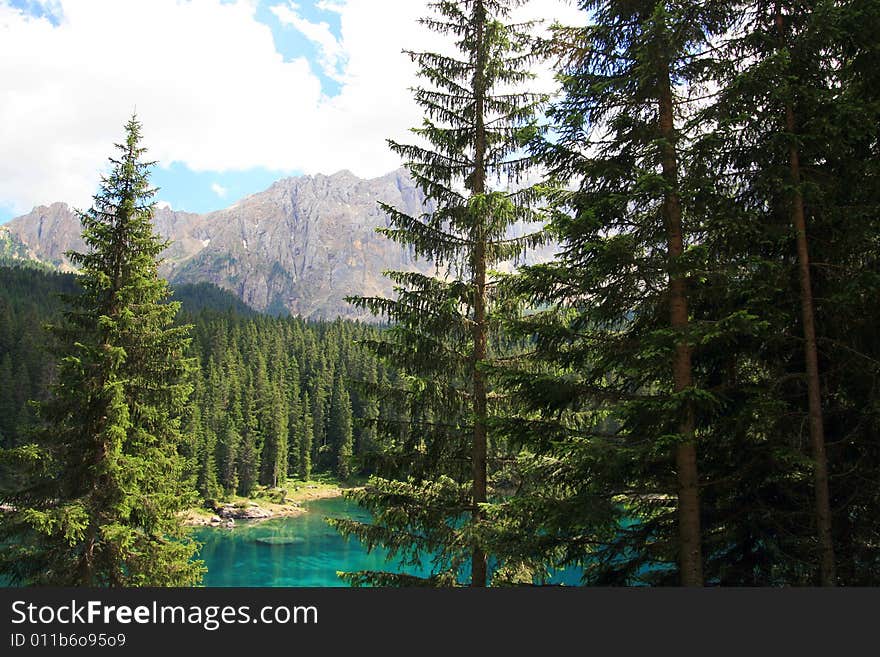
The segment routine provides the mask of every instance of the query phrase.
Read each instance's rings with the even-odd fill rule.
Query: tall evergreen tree
[[[180,417],[190,392],[186,377],[190,363],[186,356],[189,326],[171,327],[179,304],[166,302],[170,293],[166,282],[157,276],[158,257],[166,245],[152,229],[152,190],[141,141],[141,125],[134,116],[125,126],[125,136],[90,210],[80,215],[87,252],[68,254],[79,270],[78,281],[83,293],[69,298],[65,324],[54,328],[62,355],[52,399],[41,409],[44,425],[37,443],[11,453],[29,467],[27,484],[6,499],[17,510],[2,516],[0,571],[19,583],[92,586],[193,585],[201,579],[201,563],[192,559],[196,546],[182,529],[177,513],[192,501],[182,484],[182,464],[179,455]]]
[[[726,338],[744,322],[718,315],[703,323],[693,310],[694,288],[708,264],[697,245],[705,227],[688,167],[690,132],[688,103],[703,92],[700,52],[711,51],[713,35],[722,33],[726,24],[725,2],[591,1],[578,3],[591,19],[587,27],[558,28],[551,48],[559,57],[564,95],[549,111],[556,137],[536,144],[551,174],[569,189],[556,195],[552,231],[561,244],[558,262],[529,268],[511,287],[524,293],[528,304],[541,309],[517,327],[537,346],[529,367],[506,374],[510,390],[518,392],[530,412],[508,426],[511,436],[529,446],[535,495],[514,503],[520,514],[499,540],[516,542],[514,534],[535,538],[542,561],[588,565],[588,580],[624,583],[649,562],[676,559],[680,584],[699,587],[704,581],[697,444],[706,434],[706,418],[718,405],[695,364],[695,347]],[[638,555],[636,564],[622,555]]]
[[[15,423],[20,409],[14,394],[15,387],[13,375],[12,356],[7,352],[0,355],[0,447],[12,447],[12,437],[17,434]]]
[[[274,358],[272,368],[274,376],[270,376],[263,353],[259,352],[255,360],[257,364],[255,376],[255,401],[258,432],[261,437],[260,468],[260,484],[274,487],[286,481],[288,451],[287,442],[287,412],[281,390],[283,384],[281,371],[276,371],[280,365]],[[270,349],[270,341],[263,339],[255,348]]]
[[[260,465],[260,460],[262,449],[262,437],[259,431],[258,419],[255,407],[255,389],[253,383],[249,380],[244,388],[242,400],[242,422],[240,446],[237,456],[236,471],[238,479],[238,493],[243,496],[249,496],[254,490],[259,481]]]
[[[365,354],[361,371],[361,384],[363,388],[360,395],[361,403],[360,414],[357,421],[359,429],[358,439],[355,452],[360,455],[363,469],[370,473],[374,467],[373,463],[375,454],[379,450],[376,437],[380,406],[375,396],[375,392],[378,387],[378,377],[375,359],[367,359]]]
[[[276,384],[271,386],[269,393],[269,403],[266,409],[266,417],[263,423],[263,447],[261,459],[261,483],[272,487],[283,486],[287,479],[288,467],[288,413],[280,386]]]
[[[801,150],[797,142],[798,126],[802,121],[794,104],[796,87],[792,85],[783,92],[788,94],[782,101],[781,113],[785,116],[785,131],[791,141],[788,149],[789,181],[792,191],[789,203],[791,221],[795,233],[805,362],[807,381],[810,438],[813,461],[816,519],[820,549],[820,563],[821,581],[824,586],[832,586],[836,583],[834,550],[831,523],[831,512],[821,386],[819,371],[815,310],[807,233],[807,220],[802,187]],[[785,50],[790,37],[786,23],[794,14],[787,16],[780,3],[776,1],[773,20],[780,50]],[[792,71],[783,71],[782,79],[790,78]]]
[[[287,472],[296,476],[299,472],[301,430],[300,429],[302,413],[301,402],[300,371],[296,357],[292,354],[289,360],[286,378],[287,383],[286,400],[288,419],[287,425],[288,429],[287,448],[288,465]]]
[[[329,449],[327,439],[327,409],[329,404],[332,382],[324,362],[323,358],[319,358],[312,369],[312,385],[310,395],[312,405],[310,410],[313,435],[311,461],[320,469],[330,466]]]
[[[768,2],[757,0],[736,4],[739,20],[720,52],[724,64],[716,69],[721,88],[716,102],[700,116],[705,127],[705,165],[715,176],[719,199],[712,211],[721,216],[736,214],[736,229],[716,238],[728,252],[735,248],[741,267],[739,304],[758,308],[770,326],[767,339],[754,345],[750,356],[759,362],[751,371],[769,373],[761,394],[776,405],[772,414],[761,417],[759,430],[772,438],[776,454],[786,454],[786,477],[771,483],[776,496],[796,500],[789,510],[774,509],[774,537],[785,536],[787,542],[776,551],[775,571],[784,581],[833,585],[839,580],[836,551],[844,546],[849,581],[858,581],[867,562],[851,539],[853,518],[871,534],[876,524],[860,514],[863,486],[851,478],[875,461],[868,436],[876,420],[864,383],[878,375],[871,345],[862,340],[861,328],[874,312],[863,305],[876,269],[877,171],[868,144],[877,143],[877,105],[864,84],[871,78],[863,63],[877,57],[877,42],[858,36],[878,24],[878,8],[866,2]],[[801,453],[800,426],[807,428],[809,460]],[[811,511],[815,530],[811,536],[803,531]],[[811,496],[803,487],[809,476],[813,479]],[[851,404],[863,408],[856,420]],[[816,563],[815,576],[804,564]],[[831,518],[844,526],[835,531]],[[764,537],[762,547],[773,542]]]
[[[299,466],[298,473],[301,480],[308,481],[311,479],[312,467],[313,422],[310,411],[310,402],[308,392],[304,390],[302,394],[300,431],[299,444],[300,448],[299,457]]]
[[[196,485],[198,491],[204,500],[217,500],[221,495],[222,489],[218,481],[218,472],[216,455],[217,451],[217,436],[211,428],[202,426],[201,435]]]
[[[526,69],[533,57],[529,25],[507,23],[517,0],[462,0],[430,3],[437,15],[421,19],[424,25],[455,40],[456,56],[422,52],[408,52],[429,86],[414,89],[414,98],[425,110],[424,124],[414,131],[427,145],[390,144],[406,161],[411,174],[434,208],[418,218],[383,204],[391,224],[383,233],[445,269],[443,277],[399,272],[388,274],[396,286],[397,299],[358,298],[351,301],[395,323],[375,349],[407,370],[404,389],[397,392],[417,413],[411,413],[410,443],[404,447],[411,463],[418,463],[412,481],[402,483],[376,479],[356,499],[375,512],[378,523],[372,527],[352,522],[335,523],[344,533],[357,535],[371,546],[382,544],[414,560],[426,551],[440,551],[429,584],[455,583],[459,569],[467,563],[473,587],[487,585],[487,557],[480,537],[489,493],[489,386],[483,366],[490,360],[492,267],[521,253],[535,237],[511,238],[510,227],[518,221],[534,221],[535,187],[512,192],[497,188],[500,178],[516,179],[531,163],[519,150],[535,131],[534,114],[543,97],[510,90],[532,78]],[[387,575],[365,573],[349,576],[350,581],[395,581]]]
[[[347,479],[351,474],[353,450],[352,410],[349,392],[345,386],[341,373],[337,373],[334,382],[331,401],[329,432],[329,439],[334,450],[336,463],[335,468],[336,474],[342,479]]]
[[[218,441],[218,469],[219,481],[227,495],[234,494],[238,488],[238,477],[236,466],[241,445],[241,437],[236,428],[232,416],[227,416],[223,424]]]

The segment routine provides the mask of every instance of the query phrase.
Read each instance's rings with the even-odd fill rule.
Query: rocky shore
[[[231,503],[224,503],[215,507],[211,510],[198,508],[187,511],[184,516],[184,524],[191,526],[205,526],[223,528],[231,528],[235,526],[236,521],[257,521],[271,518],[295,516],[306,512],[302,505],[304,501],[342,496],[343,489],[338,487],[322,487],[309,485],[301,488],[290,495],[290,499],[282,503],[274,503],[266,500]]]

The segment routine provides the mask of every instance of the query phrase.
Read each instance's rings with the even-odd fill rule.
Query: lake
[[[205,586],[212,587],[232,586],[274,587],[305,586],[331,587],[347,585],[336,575],[337,571],[376,570],[390,570],[424,576],[430,573],[387,562],[383,551],[375,550],[369,554],[359,541],[345,539],[325,521],[325,517],[345,517],[369,521],[370,515],[355,504],[341,497],[308,501],[304,506],[308,511],[302,515],[258,521],[238,521],[233,529],[213,528],[196,528],[193,536],[204,545],[200,554],[208,569],[204,579]]]
[[[200,555],[208,569],[203,584],[209,587],[307,587],[339,587],[347,585],[336,575],[337,571],[381,570],[407,573],[420,576],[429,575],[428,569],[403,568],[397,561],[387,562],[385,551],[375,550],[370,554],[357,539],[346,540],[325,521],[325,517],[345,517],[367,521],[371,515],[353,503],[343,498],[328,498],[305,503],[306,513],[296,516],[257,521],[238,521],[233,529],[203,527],[194,529],[194,537],[203,544]],[[552,581],[572,585],[579,584],[578,572],[573,570],[558,574]]]

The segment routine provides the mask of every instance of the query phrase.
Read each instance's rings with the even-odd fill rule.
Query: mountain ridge
[[[320,174],[283,178],[274,182],[267,189],[239,199],[226,208],[202,214],[179,211],[161,205],[154,212],[154,223],[159,234],[173,242],[164,253],[160,271],[172,284],[209,282],[234,293],[247,305],[264,312],[288,312],[308,318],[365,318],[364,314],[345,302],[345,295],[391,295],[392,285],[381,273],[388,269],[429,271],[431,264],[414,258],[411,251],[376,233],[375,229],[389,224],[377,201],[381,200],[416,216],[425,210],[424,196],[403,168],[372,179],[361,179],[345,168],[330,175]],[[69,250],[84,251],[80,224],[73,209],[65,202],[40,205],[0,227],[11,250],[20,256],[50,264],[66,272],[72,269],[64,253]]]

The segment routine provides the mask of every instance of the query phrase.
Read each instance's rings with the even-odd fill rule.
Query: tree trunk
[[[96,529],[92,523],[90,523],[88,537],[83,546],[79,562],[77,586],[86,587],[91,587],[96,585],[94,578],[95,571],[94,562],[94,549],[96,538]]]
[[[796,234],[796,238],[807,384],[810,441],[813,460],[815,511],[819,549],[820,581],[821,586],[836,586],[836,572],[833,542],[827,460],[825,443],[814,307],[803,195],[800,189],[801,178],[798,147],[793,138],[796,133],[796,120],[792,104],[787,102],[785,110],[786,131],[792,139],[789,151],[790,173],[793,190],[791,209],[791,219]],[[781,11],[777,5],[775,21],[781,44],[784,44],[784,23]]]
[[[677,270],[679,260],[683,253],[683,241],[681,200],[677,192],[678,167],[671,83],[668,63],[664,62],[660,68],[659,83],[659,123],[661,136],[664,141],[662,149],[662,171],[669,190],[666,194],[663,208],[667,234],[668,259],[670,266],[668,294],[671,326],[679,335],[673,359],[673,388],[677,394],[692,387],[691,347],[685,334],[688,326],[688,305],[686,280]],[[675,449],[675,456],[678,484],[679,559],[681,582],[683,586],[703,586],[701,543],[701,529],[697,463],[694,430],[695,422],[693,405],[688,402],[677,428],[682,440]]]
[[[473,478],[472,499],[474,506],[472,517],[474,524],[479,523],[482,517],[479,504],[487,501],[487,394],[485,376],[478,365],[485,360],[487,352],[486,295],[486,258],[485,217],[476,217],[472,277],[474,287],[473,300],[474,322],[473,337],[474,341],[472,382],[474,419],[472,453],[472,474]],[[485,157],[487,146],[484,120],[486,48],[484,41],[485,11],[481,1],[476,1],[474,7],[474,18],[476,31],[477,57],[474,78],[475,120],[474,169],[471,184],[472,195],[485,194]],[[475,546],[472,555],[472,568],[471,587],[485,587],[487,582],[487,556],[479,546]]]

